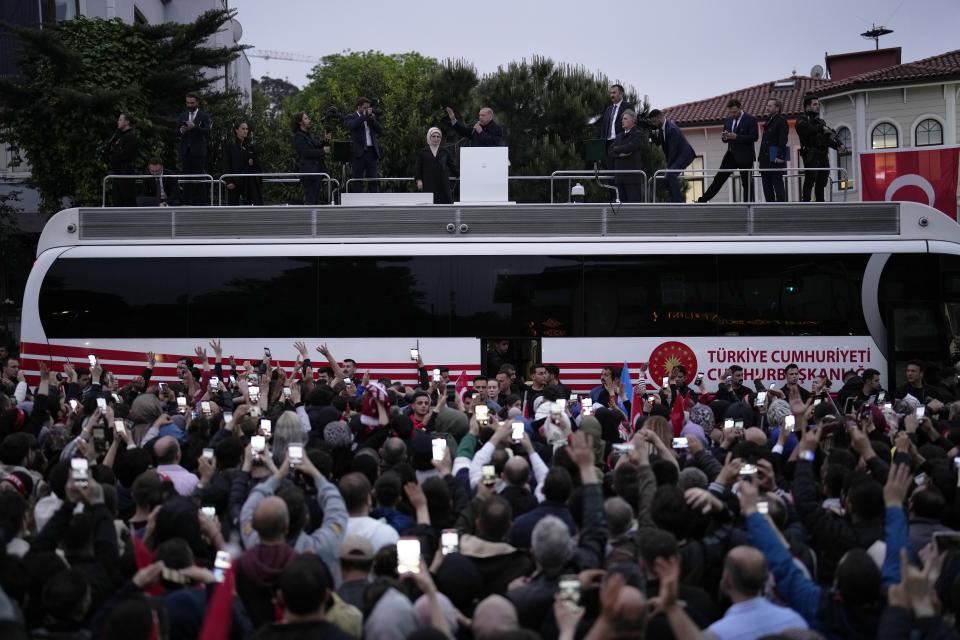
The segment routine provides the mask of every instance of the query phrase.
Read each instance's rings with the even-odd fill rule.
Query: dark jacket
[[[306,132],[301,129],[294,133],[292,140],[293,146],[297,155],[297,171],[307,173],[325,173],[325,153],[322,142],[315,139]]]
[[[661,144],[666,160],[666,169],[685,169],[692,162],[696,155],[695,151],[685,137],[682,131],[673,121],[666,120],[664,124]]]
[[[520,626],[542,633],[542,637],[554,637],[555,623],[544,625],[548,618],[553,618],[552,608],[560,577],[565,574],[577,574],[584,570],[602,568],[608,538],[605,516],[602,491],[599,484],[584,485],[583,498],[583,527],[573,554],[564,566],[543,570],[536,573],[529,584],[512,590],[506,595],[516,607]]]
[[[275,621],[275,612],[273,606],[273,601],[280,577],[285,567],[296,555],[292,548],[285,544],[268,544],[258,543],[239,557],[236,563],[236,591],[247,610],[254,628]]]
[[[795,127],[801,146],[801,155],[805,165],[821,165],[827,161],[829,147],[835,149],[840,146],[839,141],[818,114],[806,112],[796,119]]]
[[[178,179],[164,176],[159,176],[155,177],[148,177],[138,180],[140,187],[140,196],[144,198],[155,199],[151,204],[158,204],[162,202],[168,205],[177,206],[181,204],[181,193]],[[138,198],[138,206],[148,206],[148,203],[142,203]],[[163,186],[163,196],[161,199],[160,180]]]
[[[504,146],[504,133],[502,128],[499,124],[492,120],[485,125],[481,125],[482,131],[478,133],[475,131],[473,126],[468,126],[458,120],[452,123],[452,128],[461,135],[470,139],[472,147],[495,147]]]
[[[599,137],[604,140],[609,140],[609,136],[611,125],[611,120],[614,116],[614,104],[610,103],[604,110],[600,123],[600,133]],[[624,100],[617,111],[615,120],[613,123],[615,130],[615,136],[623,132],[622,119],[622,114],[627,110],[635,110],[633,104]]]
[[[510,531],[510,542],[513,546],[526,549],[530,547],[533,529],[540,520],[549,515],[556,516],[567,525],[572,536],[576,534],[576,527],[571,515],[569,508],[566,504],[548,501],[544,501],[531,511],[515,519]]]
[[[789,126],[786,118],[781,112],[768,118],[765,124],[761,140],[759,155],[759,164],[761,168],[786,168],[786,153],[788,146],[788,141]],[[777,147],[776,158],[784,162],[774,163],[770,161],[770,147]]]
[[[646,133],[635,127],[619,133],[609,149],[609,154],[613,161],[614,170],[643,170],[642,157],[640,151],[647,140]],[[623,174],[617,176],[617,182],[624,183],[643,183],[643,177],[638,174]]]
[[[252,636],[252,640],[351,640],[352,637],[330,622],[324,621],[322,622],[306,622],[289,624],[285,623],[277,623],[262,627]]]
[[[112,173],[122,175],[135,173],[134,165],[138,155],[139,140],[135,129],[129,127],[126,131],[117,130],[109,141],[109,165]]]
[[[224,151],[224,167],[225,173],[233,174],[246,173],[260,173],[261,171],[257,153],[255,147],[251,144],[234,137],[229,143]],[[229,180],[228,183],[233,183],[233,180]]]
[[[463,534],[460,538],[460,554],[468,558],[479,572],[482,580],[481,592],[477,594],[477,599],[481,600],[491,594],[505,594],[510,583],[517,578],[528,574],[534,568],[527,554],[504,542],[491,542],[469,534]]]
[[[346,116],[345,121],[345,126],[350,131],[352,146],[352,154],[354,158],[359,158],[363,156],[367,148],[364,122],[369,130],[373,148],[377,156],[380,157],[381,153],[378,140],[378,136],[384,134],[384,129],[381,123],[373,117],[354,111]]]
[[[732,154],[736,162],[736,166],[742,168],[750,167],[756,159],[755,144],[759,137],[757,120],[750,114],[743,112],[734,130],[734,118],[725,118],[723,126],[724,130],[737,134],[737,138],[728,142],[728,153]]]
[[[536,498],[527,487],[507,486],[500,492],[500,496],[509,502],[512,510],[513,517],[516,518],[535,509],[539,505]]]
[[[433,193],[435,204],[447,204],[452,203],[451,187],[449,178],[457,173],[457,169],[449,149],[440,146],[435,157],[429,147],[422,150],[417,157],[414,170],[414,179],[423,181],[423,191]]]
[[[185,111],[179,115],[177,123],[176,134],[179,141],[179,150],[181,161],[185,157],[191,157],[202,158],[207,156],[208,142],[212,126],[212,121],[208,114],[198,109],[193,120],[194,127],[190,129],[184,128],[189,119],[189,112]]]

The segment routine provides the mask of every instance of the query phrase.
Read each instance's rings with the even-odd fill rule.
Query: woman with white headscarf
[[[452,204],[452,198],[449,177],[456,174],[456,168],[451,153],[445,148],[441,147],[442,134],[439,128],[431,127],[427,134],[427,147],[422,150],[417,157],[414,174],[418,190],[433,192],[433,204]]]

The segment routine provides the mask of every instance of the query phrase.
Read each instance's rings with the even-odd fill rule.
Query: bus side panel
[[[21,357],[27,352],[49,359],[53,353],[48,349],[47,338],[42,326],[39,313],[39,300],[41,286],[48,270],[57,259],[69,250],[65,248],[46,251],[39,255],[34,263],[26,283],[25,287],[21,318]],[[28,344],[32,346],[27,349]],[[26,367],[21,363],[22,368]]]
[[[214,356],[208,340],[160,339],[127,339],[61,340],[48,346],[46,342],[25,341],[22,345],[22,368],[33,384],[39,372],[39,362],[46,359],[54,362],[53,370],[60,371],[66,362],[86,367],[88,354],[96,355],[104,367],[114,373],[123,384],[143,373],[147,352],[152,351],[158,356],[153,379],[166,382],[176,380],[176,364],[180,358],[189,358],[199,365],[195,350],[199,346],[205,349],[212,367]],[[410,384],[417,382],[417,366],[410,358],[410,349],[418,347],[427,369],[445,366],[449,368],[452,381],[463,374],[468,381],[480,371],[480,340],[469,338],[380,338],[327,339],[326,344],[341,364],[345,358],[355,359],[361,373],[369,372],[371,379],[385,378]],[[233,355],[242,374],[244,361],[254,362],[263,359],[265,347],[270,347],[273,363],[289,370],[295,365],[298,354],[292,343],[302,340],[307,343],[314,370],[327,365],[326,359],[315,350],[324,340],[320,338],[291,337],[283,339],[263,338],[226,339],[222,341],[225,375],[229,375],[229,358]]]
[[[886,358],[870,336],[770,336],[764,337],[564,338],[544,338],[543,343],[543,361],[559,366],[561,381],[575,392],[585,393],[599,384],[600,372],[604,366],[628,364],[632,383],[637,383],[641,367],[650,364],[645,377],[649,388],[660,388],[663,379],[675,365],[684,365],[687,371],[687,382],[691,385],[698,371],[704,373],[706,390],[714,391],[720,378],[727,367],[736,363],[744,368],[744,381],[759,379],[766,384],[783,382],[783,367],[789,364],[798,364],[802,381],[807,387],[814,376],[825,375],[832,379],[834,392],[842,387],[842,372],[849,369],[859,372],[869,367],[886,372]]]

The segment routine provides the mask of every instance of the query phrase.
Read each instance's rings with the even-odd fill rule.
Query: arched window
[[[923,120],[917,124],[915,131],[915,146],[926,146],[939,145],[943,144],[943,129],[940,122],[931,118]]]
[[[896,128],[893,124],[887,122],[883,122],[876,125],[873,129],[871,136],[872,149],[886,149],[897,148],[899,145],[898,136],[898,132]]]
[[[852,133],[849,127],[840,127],[837,131],[837,136],[842,144],[847,150],[845,153],[838,153],[837,160],[837,167],[843,171],[838,171],[837,180],[837,187],[840,191],[854,188],[854,175],[852,157]]]

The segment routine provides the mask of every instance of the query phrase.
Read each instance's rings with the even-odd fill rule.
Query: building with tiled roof
[[[766,103],[769,98],[774,97],[783,101],[785,115],[791,119],[801,114],[803,97],[807,94],[831,82],[826,79],[795,75],[785,79],[759,84],[703,100],[681,104],[664,109],[670,119],[682,127],[715,124],[721,124],[726,113],[726,104],[729,99],[736,98],[740,100],[745,111],[759,117],[764,113]]]
[[[679,125],[697,153],[690,170],[716,170],[727,148],[720,138],[727,100],[736,97],[741,101],[745,110],[762,121],[767,98],[780,97],[791,126],[788,143],[792,153],[787,169],[797,174],[799,145],[794,126],[795,118],[801,114],[803,97],[808,93],[820,97],[823,117],[837,132],[851,152],[841,156],[831,151],[831,167],[842,170],[831,175],[831,193],[834,200],[859,200],[859,156],[861,151],[959,144],[960,49],[912,62],[900,63],[901,52],[899,47],[826,56],[826,64],[835,77],[828,79],[800,76],[759,84],[706,99],[663,108],[668,117]],[[694,201],[704,190],[704,181],[692,174],[686,178],[690,186],[686,193],[687,201]],[[800,178],[787,178],[789,199],[797,200]],[[717,199],[736,199],[732,179]]]

